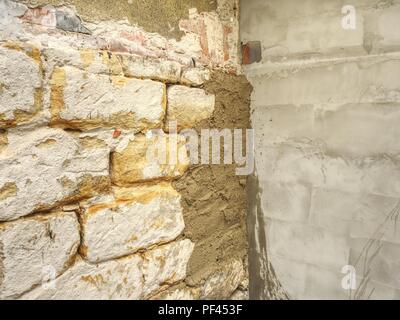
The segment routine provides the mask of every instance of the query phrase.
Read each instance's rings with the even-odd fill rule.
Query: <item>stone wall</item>
[[[256,136],[256,163],[257,177],[253,186],[251,226],[250,278],[252,298],[361,299],[377,298],[400,299],[400,234],[396,224],[399,214],[400,184],[399,140],[400,62],[400,1],[363,0],[343,1],[339,0],[275,1],[249,0],[241,3],[241,33],[243,41],[262,41],[262,62],[245,67],[245,72],[254,88],[252,99],[252,122]],[[353,5],[356,11],[356,29],[342,28],[342,7],[346,5]],[[355,268],[356,286],[350,290],[345,280],[350,269],[342,268],[348,265]],[[259,197],[254,196],[258,189]]]
[[[225,166],[192,166],[189,160],[184,135],[167,130],[167,122],[176,119],[179,128],[199,128],[205,124],[223,123],[232,128],[240,115],[233,112],[227,118],[219,109],[231,95],[232,110],[243,110],[240,127],[247,128],[250,87],[245,79],[236,75],[239,69],[238,36],[238,2],[226,0],[209,5],[209,1],[197,1],[193,7],[178,1],[152,16],[151,11],[143,16],[137,13],[137,1],[103,1],[16,1],[2,0],[0,7],[0,299],[185,299],[242,298],[246,296],[246,258],[247,246],[245,224],[246,208],[245,181],[234,175],[234,170]],[[147,159],[147,150],[161,139],[178,145],[175,161],[162,165]],[[205,194],[216,189],[200,181],[189,186],[188,179],[195,179],[199,169],[216,173],[212,182],[219,186],[218,196]],[[188,198],[199,202],[201,197],[206,201],[193,207],[202,211],[191,210]],[[237,198],[237,207],[220,206]],[[156,24],[162,27],[149,30],[142,28]],[[148,1],[149,4],[162,6],[159,1]],[[223,83],[217,81],[218,77],[226,77]]]

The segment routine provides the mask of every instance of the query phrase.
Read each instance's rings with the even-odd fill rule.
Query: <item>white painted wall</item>
[[[291,299],[400,299],[400,232],[396,226],[400,210],[400,130],[398,126],[400,115],[400,1],[357,0],[353,1],[329,0],[246,0],[241,3],[241,36],[243,42],[261,40],[263,61],[245,67],[244,71],[254,88],[252,96],[252,122],[256,137],[256,165],[260,199],[257,222],[252,228],[254,240],[250,258],[250,271],[253,267],[253,279],[266,272],[263,268],[270,263],[280,283]],[[342,29],[342,5],[353,4],[356,10],[356,30]],[[352,264],[356,271],[356,290],[344,290],[342,267]],[[254,290],[253,299],[266,297],[258,290]],[[260,287],[253,282],[250,273],[250,288]],[[268,278],[261,277],[269,291]]]

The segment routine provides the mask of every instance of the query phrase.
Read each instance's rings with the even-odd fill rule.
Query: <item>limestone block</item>
[[[232,295],[230,298],[230,300],[249,300],[249,293],[246,289],[246,291],[242,290],[236,290]]]
[[[214,111],[215,101],[215,96],[207,94],[204,90],[196,88],[191,88],[184,86],[176,85],[168,88],[167,93],[168,102],[167,115],[167,123],[173,121],[177,122],[178,129],[187,128],[191,128],[201,121],[210,117]]]
[[[185,69],[182,73],[181,82],[186,85],[197,86],[203,85],[206,81],[210,80],[210,71],[209,69],[197,68],[188,68],[190,69]]]
[[[4,223],[0,224],[0,299],[15,297],[30,289],[35,285],[40,284],[46,280],[46,276],[57,276],[66,269],[71,262],[76,253],[80,241],[79,228],[79,224],[75,213],[71,212],[65,213],[61,212],[58,212],[46,215],[40,215],[30,218],[26,218],[13,222]]]
[[[187,264],[194,248],[194,244],[188,239],[186,239],[163,246],[147,252],[143,255],[144,261],[143,267],[144,283],[144,297],[150,296],[166,286],[170,285],[182,280],[186,277],[186,272]]]
[[[190,161],[188,157],[185,137],[180,135],[174,134],[166,135],[161,133],[148,136],[139,135],[135,136],[134,140],[129,142],[125,148],[118,150],[112,154],[111,160],[112,164],[112,179],[115,184],[121,186],[128,185],[137,182],[162,178],[165,179],[170,179],[181,176],[187,170]]]
[[[123,75],[123,70],[119,55],[109,51],[103,50],[97,50],[86,48],[77,49],[67,44],[61,42],[56,45],[43,49],[42,51],[50,68],[58,66],[68,66],[80,69],[88,73],[121,76]]]
[[[43,99],[42,78],[42,69],[39,49],[32,46],[25,46],[15,43],[8,42],[0,47],[0,72],[1,76],[0,81],[0,128],[12,127],[21,124],[31,122],[42,108]]]
[[[51,103],[52,123],[63,127],[80,129],[85,130],[102,127],[116,127],[124,129],[142,130],[146,128],[161,128],[165,112],[165,85],[156,81],[134,79],[121,76],[112,76],[88,73],[76,68],[67,66],[62,68],[58,67],[54,70],[51,81],[52,92],[51,97]]]
[[[224,265],[221,270],[219,270],[209,277],[203,285],[201,299],[218,299],[227,298],[231,296],[233,292],[237,289],[244,275],[243,263],[239,260],[233,260]]]
[[[199,299],[200,295],[200,289],[198,288],[192,288],[185,286],[179,286],[177,287],[173,287],[151,297],[151,300],[195,300]]]
[[[98,264],[91,264],[80,258],[78,258],[74,265],[56,279],[53,286],[45,287],[41,286],[22,296],[21,299],[28,300],[46,300],[50,299],[59,300],[89,300],[132,299],[140,299],[143,288],[141,266],[142,261],[139,255],[133,255],[131,256]]]
[[[7,136],[8,144],[1,154],[0,161],[0,221],[11,220],[24,216],[36,211],[49,209],[65,201],[71,201],[96,195],[107,190],[109,186],[109,149],[105,147],[90,149],[82,148],[78,140],[61,129],[42,128],[29,132],[9,132]]]
[[[111,259],[134,253],[137,250],[146,248],[152,245],[170,241],[176,238],[184,230],[184,224],[180,202],[180,196],[168,182],[149,186],[144,185],[130,188],[115,188],[115,196],[102,197],[91,200],[81,205],[82,211],[81,219],[82,223],[83,247],[81,253],[91,262],[97,262]]]
[[[164,82],[173,83],[179,82],[181,74],[181,66],[178,62],[158,59],[154,59],[132,55],[127,55],[125,54],[120,56],[122,62],[123,70],[124,74],[129,77],[140,78],[145,78],[157,80]]]
[[[54,286],[50,287],[40,286],[29,292],[21,297],[23,299],[45,299],[78,300],[82,299],[89,300],[102,299],[100,300],[119,299],[141,299],[149,296],[150,293],[155,293],[165,287],[164,285],[177,282],[185,278],[186,274],[186,266],[192,252],[194,244],[189,240],[183,240],[158,247],[141,255],[136,254],[117,259],[96,264],[92,264],[79,257],[74,265],[55,280]]]

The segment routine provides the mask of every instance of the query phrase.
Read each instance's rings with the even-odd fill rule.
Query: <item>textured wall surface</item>
[[[287,0],[247,0],[241,4],[241,29],[242,41],[262,41],[262,61],[246,67],[245,72],[254,88],[252,96],[252,122],[256,136],[256,164],[257,176],[252,187],[252,239],[250,255],[250,281],[253,298],[333,298],[337,299],[400,298],[400,233],[397,227],[400,196],[399,128],[400,106],[400,1],[362,0],[358,1],[322,0],[293,1]],[[342,29],[342,5],[353,4],[356,10],[356,29]],[[342,287],[342,281],[346,274],[341,271],[345,265],[354,266],[356,273],[356,288],[350,291]]]
[[[238,97],[237,105],[244,110],[243,128],[248,127],[250,86],[244,78],[235,75],[239,69],[238,38],[238,1],[195,1],[187,1],[165,1],[156,15],[150,15],[151,8],[160,6],[160,1],[144,1],[142,14],[137,13],[142,1],[111,1],[68,1],[0,1],[0,299],[181,299],[246,297],[246,277],[245,182],[233,176],[234,172],[224,166],[208,166],[206,170],[218,171],[217,183],[224,184],[218,197],[213,197],[201,205],[202,215],[196,218],[187,206],[187,199],[200,197],[196,185],[190,190],[183,188],[188,175],[193,176],[184,135],[166,130],[168,120],[178,120],[178,129],[195,127],[203,122],[223,121],[234,126],[237,112],[226,118],[219,110],[225,94]],[[175,151],[178,160],[161,165],[147,157],[147,151],[160,141],[166,141],[168,155]],[[234,193],[240,208],[220,208],[221,201],[227,202]],[[228,78],[230,85],[218,83],[213,72]],[[214,228],[202,234],[199,228],[212,223]],[[210,249],[206,246],[221,235],[216,247]],[[233,237],[237,247],[229,247]],[[208,269],[204,261],[213,262]],[[175,140],[178,150],[171,149]],[[207,186],[199,184],[203,193]],[[170,23],[170,30],[164,27]]]

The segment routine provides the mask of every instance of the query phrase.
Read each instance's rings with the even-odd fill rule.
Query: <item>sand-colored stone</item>
[[[188,87],[179,85],[168,87],[167,94],[168,103],[167,114],[167,124],[173,121],[177,122],[178,129],[187,128],[192,128],[201,121],[211,117],[214,110],[215,100],[215,96],[207,93],[202,89]]]
[[[11,220],[24,216],[36,211],[49,209],[63,202],[68,202],[99,194],[107,190],[109,185],[108,171],[109,163],[109,149],[105,147],[94,149],[84,149],[79,144],[79,140],[60,129],[41,128],[30,132],[17,132],[8,134],[8,146],[3,150],[0,162],[0,188],[1,192],[0,203],[0,221]]]
[[[118,150],[112,154],[111,160],[112,168],[112,180],[116,185],[123,186],[138,182],[159,179],[172,179],[180,176],[185,172],[189,165],[189,159],[187,153],[186,142],[185,137],[175,134],[166,135],[162,134],[154,134],[150,137],[142,135],[137,135],[123,150]]]
[[[75,213],[71,212],[56,212],[50,214],[21,219],[17,221],[0,224],[0,298],[14,298],[20,295],[34,286],[43,283],[52,276],[56,277],[67,268],[74,257],[77,251],[80,240],[79,231],[79,224]]]
[[[39,49],[35,47],[12,42],[7,42],[0,47],[0,72],[1,76],[0,81],[0,128],[12,127],[34,121],[37,117],[39,111],[43,108],[42,65]]]
[[[124,300],[141,299],[146,298],[151,293],[155,294],[159,291],[163,289],[166,284],[177,282],[185,278],[186,272],[186,268],[187,262],[193,249],[193,244],[188,240],[182,240],[164,245],[156,248],[143,254],[136,254],[113,260],[95,264],[88,263],[84,259],[78,258],[74,265],[56,279],[53,287],[38,287],[24,295],[20,298],[31,300],[38,299],[85,300],[110,300],[120,299]]]
[[[157,59],[152,59],[147,57],[143,57],[132,55],[120,55],[121,62],[123,67],[124,76],[139,78],[156,80],[169,83],[174,83],[179,82],[181,75],[181,65],[177,62],[167,60]]]
[[[124,77],[119,75],[111,76],[87,73],[79,69],[70,66],[61,68],[57,67],[53,73],[51,81],[52,92],[50,106],[52,117],[51,124],[55,126],[85,130],[103,127],[115,127],[139,131],[148,128],[161,128],[165,112],[165,84],[149,80],[141,80]]]
[[[91,262],[98,262],[116,258],[130,254],[153,245],[168,242],[176,238],[183,230],[184,224],[180,202],[180,196],[167,182],[148,186],[144,185],[128,188],[118,188],[114,189],[115,196],[100,197],[81,204],[82,240],[82,255]]]
[[[186,69],[182,72],[181,81],[183,84],[193,86],[200,86],[204,84],[205,82],[209,81],[211,77],[211,73],[209,69],[203,68],[190,68]]]
[[[144,297],[148,297],[169,286],[186,278],[186,267],[195,245],[189,239],[185,239],[178,242],[172,243],[155,249],[145,253],[143,256],[144,260],[143,265],[144,287]]]
[[[244,275],[243,263],[239,260],[233,260],[225,265],[220,268],[220,269],[207,279],[203,286],[201,296],[202,299],[220,299],[226,297],[230,297],[232,294],[238,287]]]

